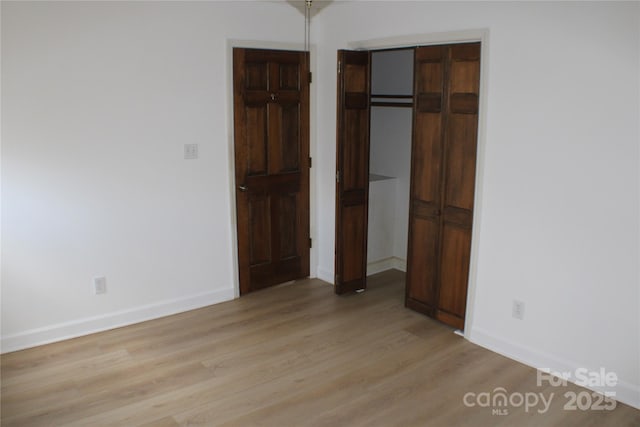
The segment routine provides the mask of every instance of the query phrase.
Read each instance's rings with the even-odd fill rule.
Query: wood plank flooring
[[[332,287],[318,280],[305,280],[249,294],[237,300],[123,328],[1,356],[1,426],[258,426],[640,426],[640,411],[619,403],[614,411],[563,411],[565,391],[584,391],[571,384],[566,387],[537,387],[535,370],[477,346],[452,333],[452,329],[403,307],[404,275],[394,270],[371,277],[366,293],[334,297]],[[501,407],[508,415],[492,414],[492,407],[467,407],[462,400],[466,393],[493,392],[498,386],[510,393],[542,393],[547,400],[553,394],[551,408],[541,415],[542,403],[526,411],[524,407]]]

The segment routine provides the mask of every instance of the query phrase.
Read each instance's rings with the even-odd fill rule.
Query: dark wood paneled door
[[[367,234],[369,173],[370,71],[370,52],[340,50],[338,55],[337,113],[336,196],[335,292],[339,294],[366,288]]]
[[[237,227],[240,294],[245,293],[309,275],[309,95],[308,55],[304,52],[234,48],[233,52],[234,132]]]
[[[412,158],[410,221],[406,294],[406,305],[457,328],[464,328],[469,269],[475,182],[480,66],[480,42],[454,45],[420,47],[415,50],[414,79],[415,101]]]

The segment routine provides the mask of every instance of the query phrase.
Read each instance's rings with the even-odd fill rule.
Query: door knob
[[[238,185],[238,189],[243,192],[246,192],[248,189],[248,187],[244,185],[240,185],[239,187]]]

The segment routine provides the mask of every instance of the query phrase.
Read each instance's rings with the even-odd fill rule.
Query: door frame
[[[479,243],[481,232],[481,221],[483,206],[483,179],[485,172],[486,130],[488,99],[488,60],[490,52],[489,29],[472,29],[458,31],[420,34],[368,40],[352,41],[347,43],[347,48],[355,50],[374,50],[398,48],[413,48],[417,46],[422,46],[471,42],[481,42],[479,105],[475,184],[474,195],[474,207],[469,272],[465,318],[464,337],[470,341],[474,341],[472,337],[473,329],[478,269]]]
[[[227,98],[226,109],[227,145],[228,183],[228,191],[230,207],[228,223],[230,234],[232,252],[232,278],[234,298],[240,298],[237,222],[236,189],[235,170],[234,101],[233,72],[233,48],[240,48],[275,50],[283,50],[304,51],[304,43],[284,43],[280,42],[233,39],[227,38],[226,43],[226,58],[225,77]],[[316,112],[315,104],[311,101],[316,99],[316,85],[312,82],[309,89],[309,157],[316,157],[316,128],[314,119]],[[315,240],[316,218],[315,204],[316,190],[316,178],[315,167],[309,169],[309,215],[310,237]],[[310,250],[310,277],[314,277],[317,270],[317,251],[313,246]],[[315,74],[315,68],[316,46],[312,44],[310,48],[309,71]]]

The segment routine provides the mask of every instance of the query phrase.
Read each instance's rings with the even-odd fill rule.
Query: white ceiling
[[[333,3],[333,0],[313,0],[311,7],[311,17],[316,15],[323,9]],[[305,0],[286,0],[287,3],[297,9],[301,14],[305,15]]]

